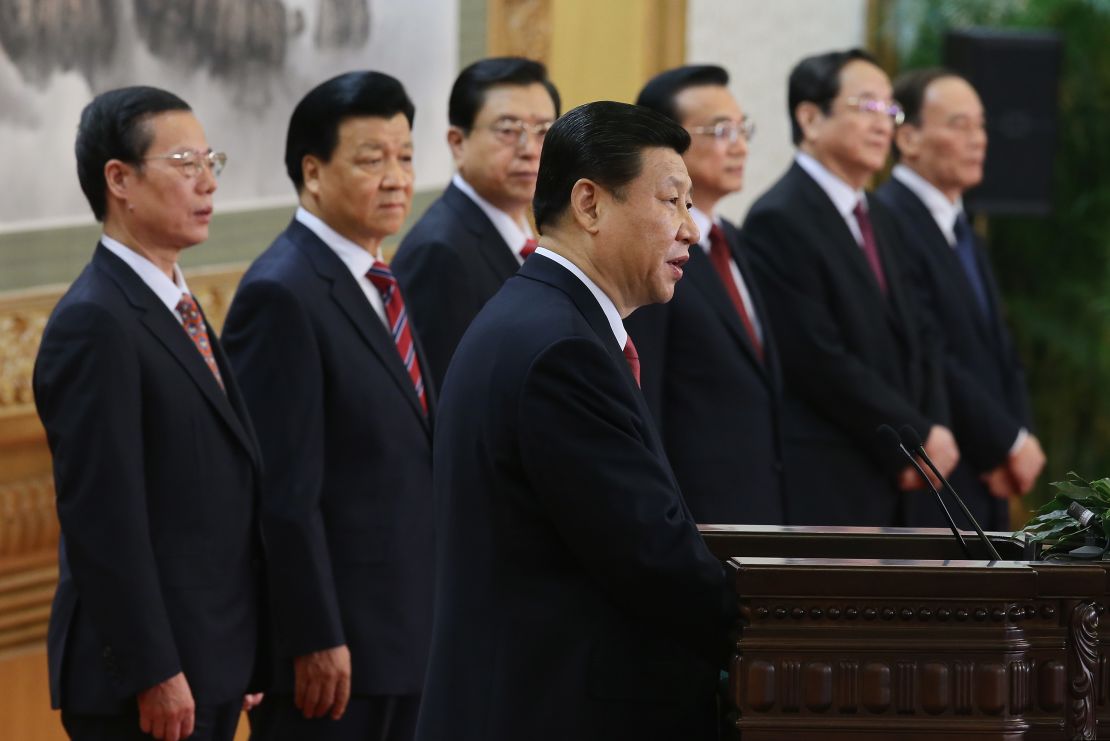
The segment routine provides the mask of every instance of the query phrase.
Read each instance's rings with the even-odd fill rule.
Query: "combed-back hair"
[[[921,121],[920,117],[927,88],[936,80],[951,77],[966,80],[963,76],[952,70],[942,67],[932,67],[923,69],[913,70],[898,76],[893,85],[893,95],[895,100],[904,112],[904,124],[919,126]],[[901,156],[895,139],[892,147],[894,160],[898,161]]]
[[[286,141],[285,162],[287,173],[299,193],[303,186],[302,162],[305,156],[313,155],[323,162],[329,162],[337,146],[339,129],[344,120],[354,117],[377,117],[388,119],[403,113],[411,128],[414,118],[415,109],[403,86],[396,78],[380,72],[363,70],[350,72],[336,76],[320,84],[308,92],[295,107],[290,120]]]
[[[461,128],[465,132],[469,132],[479,112],[484,104],[487,91],[492,87],[505,85],[524,86],[538,83],[543,85],[553,101],[556,117],[560,114],[561,103],[558,91],[552,82],[548,79],[546,67],[540,62],[521,57],[508,56],[487,58],[474,62],[462,70],[454,82],[450,95],[448,113],[450,125]]]
[[[724,68],[714,65],[686,65],[664,71],[649,80],[639,93],[636,103],[656,111],[677,122],[682,122],[676,100],[679,94],[687,88],[707,85],[727,86],[729,79],[728,73]]]
[[[879,66],[875,58],[867,52],[857,47],[843,51],[836,51],[810,56],[803,59],[793,68],[789,77],[788,90],[788,114],[790,118],[793,144],[797,145],[802,141],[803,132],[796,118],[796,108],[803,102],[815,103],[823,112],[828,113],[832,102],[840,92],[840,74],[843,68],[853,61],[860,60]]]
[[[682,155],[690,145],[690,135],[678,123],[655,111],[645,107],[610,101],[599,101],[578,106],[558,119],[545,138],[533,202],[533,209],[537,227],[542,235],[545,226],[556,222],[568,206],[572,189],[577,181],[584,178],[599,184],[619,198],[623,198],[623,188],[641,173],[643,149],[659,147],[669,148]]]
[[[103,169],[107,162],[114,159],[141,168],[144,157],[154,138],[154,132],[148,124],[151,117],[164,112],[192,110],[186,102],[174,94],[162,89],[146,86],[130,86],[105,92],[95,97],[82,111],[76,137],[75,150],[79,183],[97,220],[104,221],[107,209],[107,186]]]

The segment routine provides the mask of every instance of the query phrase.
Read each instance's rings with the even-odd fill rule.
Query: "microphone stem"
[[[949,524],[952,532],[959,542],[965,554],[969,560],[973,558],[969,547],[960,531],[957,527],[952,517],[939,492],[932,484],[925,472],[915,458],[901,443],[899,446],[907,458],[916,469],[928,487],[932,489],[936,497],[936,500]]]
[[[926,453],[923,446],[917,446],[921,457],[941,482],[944,488],[950,492],[966,518],[987,548],[993,559],[997,561],[1003,560],[977,521],[972,515],[962,500]]]

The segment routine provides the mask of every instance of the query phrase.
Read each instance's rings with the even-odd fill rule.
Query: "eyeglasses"
[[[214,177],[219,177],[227,161],[227,153],[210,151],[204,152],[194,150],[185,151],[162,155],[143,157],[144,161],[156,159],[168,160],[178,168],[186,178],[193,179],[200,175],[203,168],[207,168]]]
[[[862,112],[882,115],[888,117],[897,127],[904,122],[905,116],[903,109],[898,104],[867,97],[850,97],[845,100],[846,105]]]
[[[488,128],[499,142],[507,146],[523,147],[527,145],[529,134],[536,136],[541,143],[553,125],[551,121],[534,124],[530,124],[524,121],[516,119],[504,119],[491,124]]]
[[[739,121],[721,121],[711,126],[694,127],[690,131],[695,134],[702,135],[711,135],[719,141],[726,141],[732,144],[742,137],[746,142],[750,142],[754,137],[756,129],[755,123],[745,116]]]

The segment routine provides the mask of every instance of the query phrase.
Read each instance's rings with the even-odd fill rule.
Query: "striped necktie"
[[[425,388],[403,299],[397,281],[387,265],[376,260],[367,273],[367,277],[380,293],[384,304],[390,332],[406,370],[410,377],[425,414],[428,410]]]

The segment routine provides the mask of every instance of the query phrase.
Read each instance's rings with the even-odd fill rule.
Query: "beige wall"
[[[793,154],[787,111],[787,79],[791,68],[804,56],[832,49],[863,45],[866,30],[867,0],[688,0],[687,35],[688,63],[718,63],[730,71],[732,90],[745,110],[756,122],[757,132],[749,154],[743,191],[722,201],[721,212],[729,218],[740,221],[754,199],[775,181],[787,167]]]

